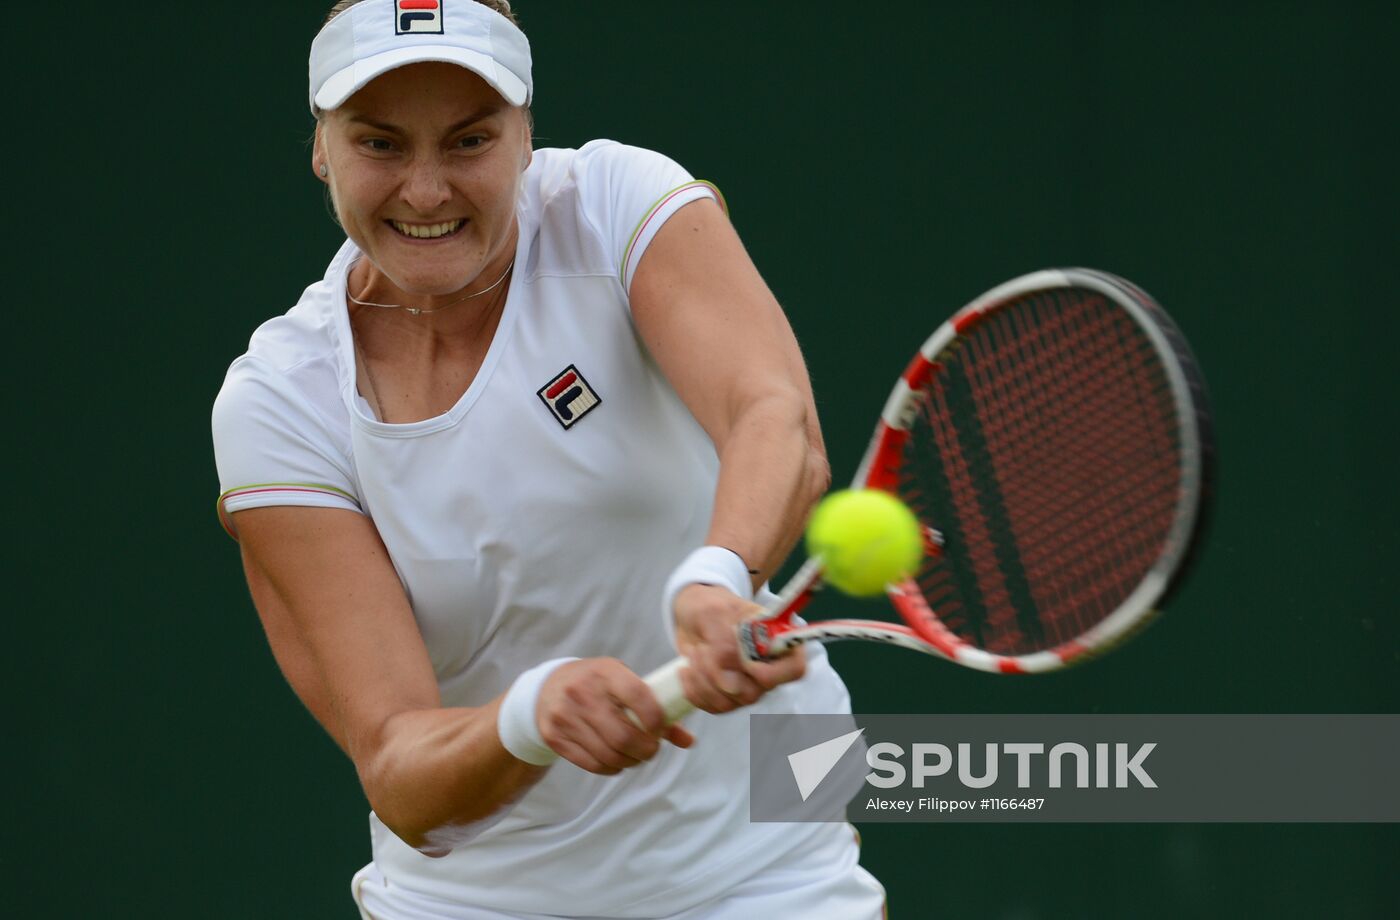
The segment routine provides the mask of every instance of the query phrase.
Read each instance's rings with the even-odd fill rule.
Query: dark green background
[[[1084,263],[1132,277],[1166,304],[1195,345],[1216,402],[1221,458],[1216,524],[1197,575],[1161,623],[1116,655],[1066,674],[1027,680],[989,677],[878,648],[834,651],[862,712],[1392,712],[1400,710],[1400,629],[1396,622],[1396,253],[1395,5],[1089,3],[935,4],[519,2],[536,54],[538,143],[568,147],[602,136],[660,149],[727,191],[735,223],[790,315],[809,359],[838,479],[852,470],[891,378],[932,325],[992,283],[1038,267]],[[224,372],[258,322],[291,306],[340,241],[308,168],[305,53],[322,11],[316,3],[72,4],[12,15],[7,163],[12,384],[10,578],[19,585],[7,668],[14,718],[7,753],[6,912],[38,917],[353,917],[346,882],[368,856],[366,810],[352,768],[295,700],[274,666],[242,584],[235,547],[216,525],[208,411]],[[1394,825],[917,826],[867,828],[864,860],[888,886],[893,917],[1393,916],[1400,833]]]

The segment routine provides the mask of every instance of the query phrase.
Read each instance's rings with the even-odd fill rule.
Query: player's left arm
[[[750,259],[732,225],[715,201],[707,199],[687,204],[663,225],[643,255],[630,288],[632,313],[641,337],[672,385],[714,443],[720,459],[720,473],[707,543],[735,551],[756,574],[755,585],[769,579],[797,541],[811,507],[829,486],[830,474],[807,371],[787,318]],[[692,585],[676,597],[677,644],[693,665],[684,677],[688,697],[703,709],[719,713],[756,700],[765,690],[803,674],[803,656],[764,665],[742,661],[732,625],[754,611],[753,606],[719,587]]]

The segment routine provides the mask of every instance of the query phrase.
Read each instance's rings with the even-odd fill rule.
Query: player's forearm
[[[720,472],[712,521],[707,542],[736,551],[751,568],[761,571],[756,581],[767,580],[788,555],[801,533],[808,511],[829,485],[829,468],[819,440],[811,435],[816,426],[800,396],[783,394],[753,402],[734,420],[720,453]]]
[[[373,753],[360,768],[361,782],[379,819],[406,843],[428,851],[458,829],[487,818],[516,799],[543,775],[544,770],[516,759],[502,745],[496,730],[499,700],[479,708],[445,708],[402,712],[387,720]]]

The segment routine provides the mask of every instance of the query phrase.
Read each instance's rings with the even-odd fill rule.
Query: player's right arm
[[[277,506],[244,510],[234,514],[250,590],[278,664],[301,700],[353,761],[366,796],[379,819],[405,842],[431,855],[445,854],[433,832],[467,825],[487,817],[520,796],[545,771],[515,758],[503,745],[496,727],[501,698],[477,708],[443,707],[429,657],[407,599],[383,544],[368,517],[343,509]],[[611,658],[570,662],[554,672],[543,686],[535,712],[545,741],[567,759],[594,773],[614,773],[654,756],[660,735],[684,746],[690,740],[684,730],[667,732],[659,705],[639,677]],[[625,714],[629,708],[648,730],[638,730]]]

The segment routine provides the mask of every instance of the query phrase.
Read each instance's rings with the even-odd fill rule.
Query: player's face
[[[336,212],[347,234],[388,280],[406,294],[442,296],[458,292],[484,274],[502,272],[513,256],[516,202],[524,169],[531,159],[530,134],[524,110],[511,106],[476,74],[454,64],[419,63],[392,70],[370,82],[339,108],[327,113],[318,129],[313,164],[325,163]]]

